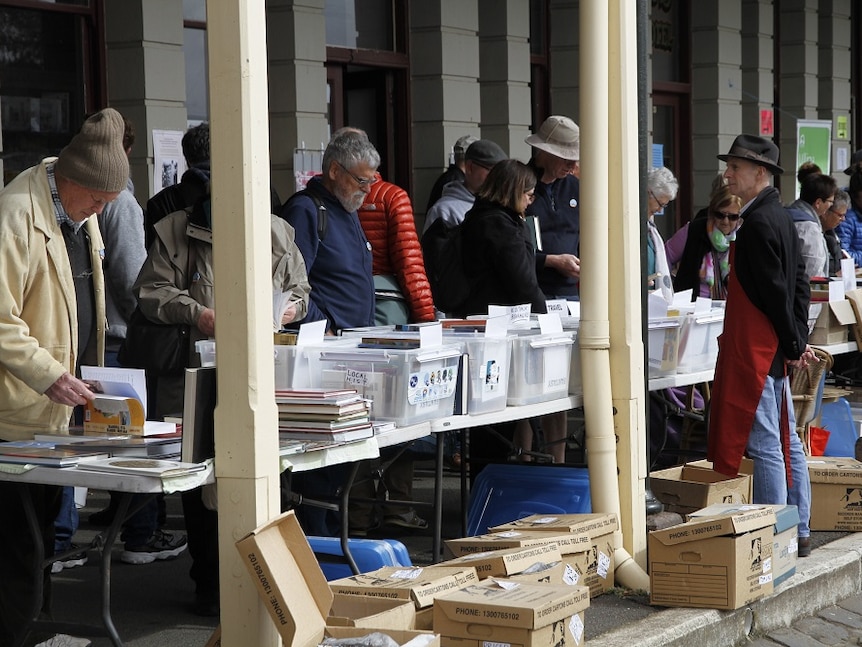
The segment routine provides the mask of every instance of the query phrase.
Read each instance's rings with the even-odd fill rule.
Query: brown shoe
[[[798,557],[806,557],[810,556],[812,550],[810,537],[799,537],[798,540]]]

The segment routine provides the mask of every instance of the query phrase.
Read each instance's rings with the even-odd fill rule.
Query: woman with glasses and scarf
[[[739,213],[743,202],[722,183],[718,183],[713,192],[705,214],[697,216],[674,234],[666,243],[665,250],[670,267],[679,264],[673,283],[675,292],[692,289],[692,300],[699,296],[720,300],[726,299],[729,270],[729,248],[741,223]]]

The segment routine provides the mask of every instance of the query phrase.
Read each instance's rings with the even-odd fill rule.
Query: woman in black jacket
[[[524,212],[534,198],[536,178],[532,170],[520,161],[511,159],[500,162],[493,167],[479,191],[473,208],[467,212],[462,227],[463,265],[470,285],[470,295],[458,316],[474,314],[487,314],[488,305],[516,305],[530,303],[533,313],[546,313],[545,298],[536,278],[534,252],[525,232]]]

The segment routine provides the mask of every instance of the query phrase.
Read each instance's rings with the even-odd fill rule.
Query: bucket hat
[[[579,146],[579,127],[574,121],[567,117],[554,115],[547,118],[542,124],[537,132],[525,138],[525,142],[534,147],[564,159],[578,161],[580,157]]]

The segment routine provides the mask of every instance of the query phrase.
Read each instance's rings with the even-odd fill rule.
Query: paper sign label
[[[568,301],[563,299],[556,299],[552,300],[546,300],[546,310],[549,314],[553,312],[565,316],[569,314]]]
[[[422,573],[424,569],[418,568],[409,569],[399,570],[392,573],[389,577],[396,579],[417,579]]]
[[[601,551],[599,551],[598,555],[597,574],[604,579],[606,579],[608,574],[609,567],[611,562],[610,557]]]
[[[568,628],[576,644],[580,645],[584,634],[584,624],[579,615],[575,614],[571,618],[568,625]]]
[[[300,325],[296,345],[299,346],[304,346],[323,343],[327,322],[325,319],[319,321],[311,322]]]
[[[454,394],[457,380],[457,366],[443,367],[437,368],[424,368],[420,372],[410,373],[409,378],[407,399],[409,404],[422,406],[426,404],[447,398]]]
[[[573,586],[577,585],[579,581],[580,576],[576,569],[570,565],[566,563],[564,571],[563,578],[564,583]]]
[[[551,313],[537,315],[541,333],[543,334],[562,333],[562,325],[559,314],[555,312]]]

